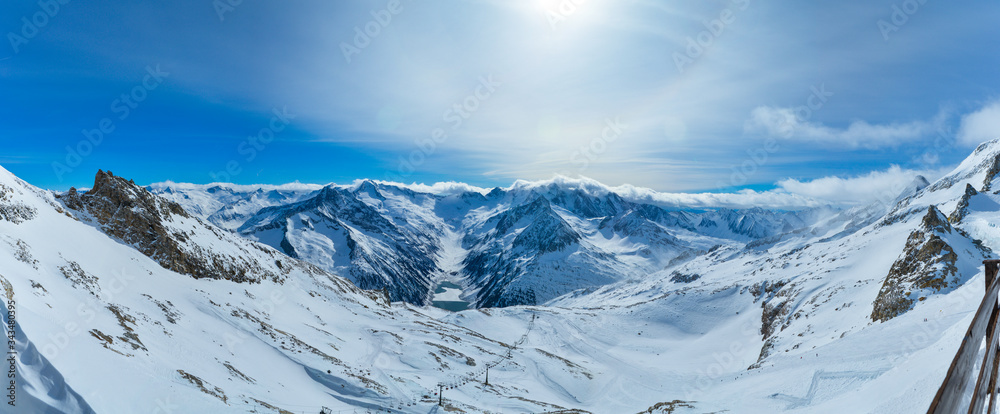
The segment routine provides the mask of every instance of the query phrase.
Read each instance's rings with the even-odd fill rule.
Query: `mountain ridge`
[[[1000,145],[989,145],[943,179],[911,192],[890,207],[884,203],[830,215],[785,216],[786,211],[673,212],[632,205],[604,217],[587,217],[536,195],[525,203],[496,191],[492,196],[422,194],[374,184],[362,191],[331,188],[330,199],[382,217],[370,223],[392,224],[402,233],[437,228],[444,233],[436,263],[450,263],[428,276],[443,279],[471,252],[523,267],[512,283],[495,277],[500,299],[530,297],[526,289],[587,276],[565,268],[616,276],[609,283],[580,286],[538,305],[454,312],[386,300],[384,294],[359,289],[346,278],[227,231],[189,212],[190,218],[171,213],[167,198],[140,192],[130,181],[105,175],[114,186],[82,194],[79,206],[65,195],[39,190],[0,169],[0,282],[6,290],[5,303],[17,303],[18,395],[30,395],[51,412],[145,412],[154,409],[157,399],[186,412],[318,411],[322,405],[336,410],[372,409],[405,413],[431,412],[437,403],[435,392],[445,388],[445,405],[467,412],[576,410],[576,412],[655,412],[657,406],[695,412],[889,412],[925,411],[963,337],[984,290],[980,262],[999,248],[1000,194],[969,189],[997,185],[990,160],[1000,154]],[[192,276],[171,269],[143,250],[158,239],[145,234],[149,223],[164,226],[157,236],[185,232],[186,241],[177,244],[187,253],[196,246],[217,255],[234,255],[281,276],[243,280]],[[714,229],[773,229],[774,235],[752,240],[725,239],[693,232],[678,223],[715,222]],[[561,228],[579,235],[564,243],[512,243],[521,236],[558,236]],[[336,208],[327,212],[361,238],[352,208]],[[455,226],[474,228],[473,250],[461,245]],[[803,397],[805,385],[822,379],[825,393]],[[152,205],[97,219],[121,206]],[[309,229],[300,217],[283,221],[297,229]],[[290,234],[292,239],[320,234],[314,230]],[[481,382],[485,366],[490,366],[490,387]],[[951,223],[945,213],[961,211],[961,219]]]
[[[458,233],[463,241],[463,266],[456,277],[466,286],[463,296],[473,299],[474,306],[485,307],[540,304],[575,289],[594,287],[661,269],[684,252],[705,250],[717,244],[745,242],[789,232],[815,221],[825,209],[809,209],[798,212],[779,212],[757,208],[738,210],[724,208],[701,212],[669,210],[659,206],[632,202],[594,181],[518,182],[506,189],[469,191],[470,186],[453,185],[449,194],[428,193],[372,180],[359,180],[350,185],[328,185],[283,203],[260,202],[259,209],[242,223],[220,222],[245,236],[332,271],[345,274],[366,290],[387,288],[394,299],[422,305],[430,302],[435,281],[441,278],[440,251],[445,233]],[[202,187],[184,185],[177,189],[162,185],[152,186],[155,193],[179,203],[198,204],[190,208],[209,221],[220,215],[205,206],[220,206],[203,200],[213,197],[208,191],[220,186]],[[570,266],[557,266],[546,261],[556,260],[556,253],[579,244],[568,257]],[[250,188],[236,203],[244,205],[263,189]],[[513,228],[528,213],[535,224]],[[491,228],[491,234],[477,234],[482,228]]]

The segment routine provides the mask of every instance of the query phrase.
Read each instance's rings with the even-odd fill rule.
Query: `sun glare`
[[[536,7],[547,13],[557,13],[563,15],[569,15],[574,14],[581,9],[586,8],[596,1],[594,0],[530,0],[533,1]]]
[[[536,6],[544,11],[556,11],[560,4],[565,0],[532,0]],[[572,3],[572,0],[566,0],[567,3]]]
[[[535,9],[531,12],[543,14],[550,27],[554,31],[558,31],[562,26],[566,26],[569,23],[592,19],[599,14],[594,12],[600,2],[599,0],[528,0],[527,5],[529,9]]]

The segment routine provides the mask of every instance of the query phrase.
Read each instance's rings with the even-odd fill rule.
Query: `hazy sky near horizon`
[[[0,165],[35,185],[56,189],[89,185],[99,167],[140,182],[327,183],[369,178],[407,182],[460,181],[487,187],[560,175],[586,176],[613,186],[628,184],[676,193],[774,189],[822,198],[845,197],[843,189],[897,185],[919,173],[933,179],[968,155],[977,143],[1000,136],[1000,3],[976,1],[856,0],[833,2],[710,0],[675,2],[639,0],[432,0],[241,2],[236,0],[149,2],[44,2],[9,1],[0,5],[0,27],[7,42],[0,45]]]

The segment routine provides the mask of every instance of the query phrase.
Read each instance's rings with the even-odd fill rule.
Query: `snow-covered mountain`
[[[393,409],[433,406],[437,383],[458,383],[487,365],[525,366],[509,347],[523,334],[531,316],[527,311],[505,320],[507,330],[495,330],[491,338],[426,314],[435,310],[391,305],[382,292],[361,290],[345,279],[259,243],[247,240],[187,214],[182,208],[108,172],[98,173],[92,191],[57,195],[32,187],[0,168],[0,283],[4,288],[3,332],[15,341],[15,406],[4,405],[3,413],[180,412],[288,412],[306,407],[318,413],[320,406]],[[521,410],[536,411],[558,406],[528,399],[524,389],[505,388],[487,405],[500,406],[499,400],[521,395]],[[450,406],[472,411],[486,400],[462,397],[449,394]]]
[[[262,185],[256,186],[245,186],[226,184],[206,186],[168,182],[149,185],[148,190],[182,206],[189,213],[207,220],[219,227],[233,231],[263,208],[297,202],[321,189],[321,185],[297,184],[290,184],[279,186]]]
[[[331,271],[347,275],[360,287],[367,289],[388,289],[393,299],[422,305],[427,302],[431,286],[430,277],[439,270],[433,258],[440,248],[438,239],[443,231],[434,224],[406,218],[407,214],[392,215],[385,207],[393,204],[369,181],[354,190],[329,186],[317,192],[315,196],[293,204],[263,208],[237,229],[240,234],[281,249],[289,256],[309,261]],[[404,211],[412,199],[404,198],[402,209],[395,211]]]
[[[221,228],[207,219],[214,211],[191,212],[174,197],[197,196],[202,189],[173,189],[169,199],[107,172],[99,174],[91,191],[58,194],[33,187],[0,168],[0,273],[4,334],[15,338],[16,406],[3,412],[54,413],[180,412],[207,413],[358,411],[415,413],[450,412],[700,413],[847,412],[908,413],[926,411],[985,292],[981,261],[1000,249],[996,224],[1000,219],[1000,140],[983,144],[950,174],[926,186],[918,185],[889,202],[834,213],[761,211],[673,211],[590,191],[576,195],[564,185],[559,198],[538,185],[443,194],[380,183],[320,187],[295,200],[262,207],[247,219],[246,236]],[[305,243],[293,245],[297,260],[265,235],[270,222],[291,239],[344,234],[368,244],[359,255],[395,246],[414,248],[435,266],[426,278],[458,278],[472,298],[498,291],[471,279],[470,263],[523,266],[511,280],[485,276],[501,285],[544,293],[545,277],[568,275],[587,281],[609,277],[545,301],[545,306],[513,306],[452,312],[400,302],[389,303],[381,291],[361,290],[348,280],[352,262],[330,269],[306,260]],[[771,229],[761,238],[709,235],[698,229],[705,217],[726,227]],[[436,406],[438,385],[444,386],[444,407]]]
[[[427,304],[436,281],[448,279],[465,286],[464,296],[480,308],[542,303],[576,289],[596,287],[661,270],[675,259],[689,256],[720,244],[740,243],[772,237],[806,227],[821,218],[826,209],[791,211],[713,209],[708,211],[681,211],[628,201],[605,186],[564,179],[538,183],[519,182],[510,188],[485,191],[456,191],[446,194],[418,191],[401,185],[365,180],[349,185],[328,185],[317,191],[299,184],[269,189],[227,185],[155,184],[149,190],[175,202],[204,219],[333,272],[343,273],[363,289],[387,289],[393,299],[420,305]]]

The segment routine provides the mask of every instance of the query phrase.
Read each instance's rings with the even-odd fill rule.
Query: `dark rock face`
[[[799,292],[795,284],[785,280],[757,283],[748,288],[749,293],[753,295],[755,302],[760,302],[762,310],[761,317],[761,328],[760,333],[764,341],[757,361],[747,369],[760,369],[764,360],[772,353],[777,339],[774,335],[788,327],[793,318],[798,319],[801,315],[801,311],[794,315],[790,315],[795,299]]]
[[[150,193],[130,180],[115,176],[110,172],[98,171],[92,190],[82,195],[74,188],[61,198],[66,207],[83,214],[77,217],[94,223],[107,234],[135,248],[169,270],[199,278],[225,279],[237,282],[253,282],[264,278],[277,279],[278,275],[244,258],[214,252],[201,245],[190,242],[188,233],[178,228],[175,219],[182,218],[204,224],[188,215],[178,204],[166,201]],[[201,228],[220,238],[226,235],[210,225]]]
[[[1000,172],[1000,153],[988,161],[989,166],[985,175],[982,190],[983,192],[987,192],[991,191],[992,182]]]
[[[701,276],[698,274],[688,274],[682,273],[678,271],[674,271],[671,275],[671,281],[677,283],[689,283],[698,280]]]
[[[944,239],[953,232],[953,228],[938,209],[932,205],[928,208],[927,213],[923,218],[921,228],[911,232],[901,255],[893,264],[875,301],[871,317],[873,321],[887,321],[910,310],[916,301],[926,299],[913,291],[938,292],[945,288],[952,287],[958,283],[956,262],[958,257],[954,250]]]
[[[960,223],[967,213],[967,208],[968,208],[970,199],[979,193],[969,184],[966,185],[965,193],[959,201],[954,211],[949,215],[948,220],[951,223],[956,224]]]

